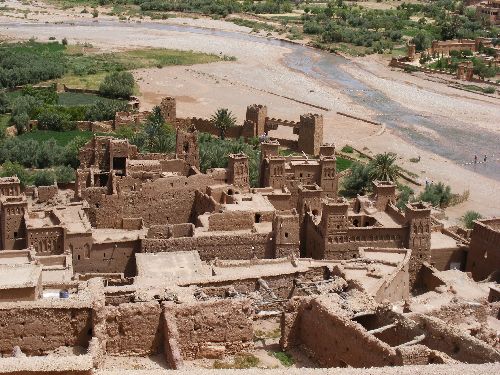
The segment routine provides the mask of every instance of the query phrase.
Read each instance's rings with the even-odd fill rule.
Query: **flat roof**
[[[137,240],[146,236],[148,230],[147,228],[138,230],[113,229],[109,228],[104,228],[102,229],[92,229],[92,236],[95,244],[96,243],[121,242],[125,242],[130,241]]]
[[[431,232],[431,249],[444,249],[457,247],[457,242],[455,239],[440,232]]]
[[[0,265],[0,289],[4,290],[26,288],[37,286],[39,281],[42,270],[42,266],[33,264],[19,264],[15,265]]]

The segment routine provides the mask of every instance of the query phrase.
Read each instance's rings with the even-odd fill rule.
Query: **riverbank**
[[[191,66],[142,69],[134,72],[141,92],[141,101],[146,110],[157,104],[164,95],[177,96],[179,116],[208,117],[219,107],[229,107],[242,122],[247,104],[258,103],[268,105],[269,116],[297,120],[302,113],[312,112],[323,113],[325,126],[324,141],[335,143],[339,149],[345,144],[351,144],[359,149],[368,148],[373,154],[392,150],[400,155],[399,163],[405,168],[428,180],[442,181],[452,186],[454,192],[470,191],[469,201],[448,210],[451,219],[455,220],[467,210],[473,209],[485,215],[498,215],[500,211],[500,195],[499,182],[452,162],[448,159],[418,147],[396,129],[388,127],[381,133],[381,127],[339,115],[335,112],[343,112],[377,121],[377,113],[361,100],[354,100],[358,94],[363,99],[364,92],[348,92],[342,82],[343,76],[327,80],[313,74],[313,69],[320,60],[320,52],[310,49],[305,50],[301,63],[311,67],[311,73],[292,69],[285,64],[293,50],[291,44],[250,36],[245,28],[231,24],[238,32],[228,31],[226,22],[210,20],[210,30],[195,28],[208,20],[185,20],[171,19],[160,22],[125,23],[103,18],[96,23],[77,24],[70,15],[64,14],[59,18],[52,16],[53,22],[71,22],[65,23],[26,22],[21,20],[17,25],[3,27],[1,32],[5,37],[27,39],[35,35],[41,40],[47,40],[52,36],[59,40],[65,37],[72,43],[87,42],[103,49],[112,50],[151,47],[180,49],[237,56],[237,61]],[[424,100],[413,100],[413,90],[418,89],[419,98],[431,97],[435,102],[437,88],[417,76],[392,71],[380,64],[373,67],[372,56],[343,63],[341,68],[350,75],[401,105],[420,112],[425,116],[453,124],[457,117],[475,127],[479,133],[484,129],[494,132],[493,128],[499,118],[498,106],[487,101],[481,102],[482,109],[477,111],[475,94],[462,92],[449,103],[447,91],[439,92],[438,100],[446,102],[441,106]],[[283,130],[276,135],[293,138],[291,131]],[[421,156],[420,163],[411,163],[409,158]],[[12,22],[11,18],[0,18],[0,22]]]

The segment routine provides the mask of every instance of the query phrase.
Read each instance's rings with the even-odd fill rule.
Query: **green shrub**
[[[113,120],[115,117],[115,113],[117,112],[126,110],[126,103],[119,101],[99,100],[86,108],[85,119],[89,121],[100,121]]]
[[[0,114],[2,114],[6,113],[10,111],[10,104],[7,96],[5,92],[6,91],[0,91]]]
[[[489,86],[484,89],[483,90],[484,93],[492,94],[495,93],[496,90],[495,87],[491,86]]]
[[[281,352],[277,352],[269,353],[273,356],[279,360],[283,366],[288,367],[292,366],[295,362],[292,356],[285,352],[283,352],[279,351]]]
[[[255,356],[251,354],[237,354],[232,362],[224,362],[218,360],[214,361],[213,368],[218,369],[244,369],[253,368],[257,366],[261,361]]]
[[[69,183],[75,181],[75,171],[72,167],[68,166],[58,166],[54,168],[54,171],[57,183],[64,183],[62,184]]]
[[[353,147],[349,146],[350,145],[345,145],[341,150],[342,152],[347,153],[353,153],[354,151]]]
[[[129,72],[114,72],[107,75],[104,79],[99,88],[99,93],[103,96],[111,98],[119,98],[128,99],[133,93],[135,83],[133,75]]]
[[[39,187],[40,186],[49,186],[54,184],[55,182],[55,173],[51,170],[42,170],[38,171],[35,171],[32,176],[32,182],[35,186]]]
[[[436,184],[432,183],[425,187],[425,190],[418,195],[418,200],[420,200],[431,203],[433,206],[438,207],[444,208],[448,206],[451,201],[453,196],[451,192],[451,187],[450,187],[440,182]]]
[[[25,186],[29,184],[30,176],[21,164],[7,161],[2,165],[0,172],[0,177],[11,177],[16,176],[19,178],[21,186]]]
[[[474,221],[482,218],[481,214],[475,211],[468,211],[462,216],[461,220],[464,225],[467,229],[472,229],[474,225]]]
[[[59,131],[70,130],[70,117],[66,113],[62,113],[58,111],[52,107],[43,108],[37,117],[38,121],[38,130],[48,130]]]
[[[354,163],[351,168],[351,173],[344,178],[342,185],[342,194],[348,197],[354,197],[358,194],[362,194],[370,189],[370,185],[371,181],[370,176],[370,169],[368,165],[358,164],[360,163]]]

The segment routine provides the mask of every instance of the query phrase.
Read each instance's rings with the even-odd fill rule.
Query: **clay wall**
[[[209,227],[208,230],[211,231],[224,231],[247,230],[252,229],[254,225],[254,215],[252,212],[240,211],[225,211],[220,213],[212,213],[208,218]]]
[[[2,177],[4,178],[0,178],[0,196],[17,196],[21,194],[20,183],[18,178],[16,177]]]
[[[253,327],[251,318],[253,313],[250,300],[225,300],[176,305],[164,304],[167,320],[173,320],[178,332],[178,348],[184,360],[207,357],[215,351],[225,354],[234,354],[253,347]]]
[[[122,273],[126,276],[135,276],[135,253],[139,251],[140,247],[140,240],[131,240],[129,241],[97,243],[93,244],[90,252],[81,256],[79,252],[73,252],[73,268],[75,273]]]
[[[76,346],[87,347],[92,335],[92,312],[90,308],[72,307],[68,305],[59,307],[41,304],[35,305],[29,302],[24,302],[15,304],[0,304],[0,353],[10,355],[14,346],[19,346],[23,353],[30,355],[41,355],[46,351],[53,350],[61,346]]]
[[[291,297],[292,293],[296,292],[294,285],[294,280],[298,279],[303,282],[319,281],[327,279],[329,272],[327,268],[322,266],[303,271],[299,271],[292,273],[285,273],[280,275],[268,276],[262,277],[273,292],[279,299],[287,299]],[[258,282],[259,276],[242,279],[234,279],[222,281],[199,283],[195,284],[203,288],[204,293],[211,297],[226,298],[228,289],[232,288],[239,293],[248,294],[259,290],[260,286]]]
[[[289,194],[283,194],[277,193],[279,194],[264,194],[275,209],[280,211],[289,210],[293,208],[295,208],[292,204],[291,199],[291,195]]]
[[[464,271],[465,267],[467,254],[467,246],[459,246],[457,247],[434,249],[431,248],[431,263],[437,270],[442,271],[450,269],[450,264],[458,264],[460,265],[459,269]]]
[[[150,302],[125,303],[118,306],[105,306],[104,311],[106,318],[106,353],[113,355],[146,356],[161,352],[163,344],[163,332],[162,309],[158,302],[154,301]]]
[[[202,261],[210,261],[216,258],[240,260],[251,259],[255,257],[259,259],[268,258],[272,257],[273,251],[273,244],[268,233],[249,233],[243,234],[237,233],[233,234],[229,233],[220,235],[200,236],[188,238],[152,239],[146,238],[141,240],[141,252],[151,253],[162,252],[187,251],[198,251]]]
[[[193,222],[198,216],[208,212],[209,213],[218,210],[219,204],[215,201],[213,197],[200,191],[195,191],[195,198],[193,206],[192,219]]]
[[[437,318],[421,315],[418,318],[420,325],[425,331],[426,338],[422,343],[431,349],[440,351],[445,353],[452,358],[461,362],[470,363],[500,362],[500,352],[478,339],[472,336],[455,326],[449,325]]]
[[[143,228],[143,225],[142,218],[123,218],[122,223],[122,229],[129,230],[138,230]]]
[[[361,325],[322,303],[319,299],[294,298],[286,305],[281,322],[282,335],[280,343],[283,350],[299,347],[307,353],[315,362],[324,367],[343,367],[347,365],[354,367],[371,367],[392,366],[397,364],[398,360],[395,350],[385,343],[368,334]]]
[[[27,288],[5,289],[0,289],[0,302],[10,302],[29,301],[33,301],[39,298],[40,292],[40,288],[32,287],[25,287]],[[39,284],[41,285],[41,274],[40,276]]]
[[[121,228],[123,217],[142,217],[145,226],[164,224],[173,224],[190,222],[194,203],[196,190],[205,191],[207,186],[214,183],[214,179],[209,175],[200,174],[187,177],[174,177],[162,178],[143,183],[139,180],[132,180],[128,177],[118,178],[117,185],[118,194],[111,195],[93,194],[91,190],[86,189],[82,191],[83,198],[89,203],[88,216],[93,226],[99,228]],[[136,191],[127,191],[126,186],[135,184]]]
[[[52,226],[54,227],[31,228],[27,228],[27,246],[31,246],[35,249],[36,253],[41,255],[54,254],[62,254],[65,249],[65,231],[63,227],[59,226]]]
[[[467,258],[466,271],[471,272],[475,281],[486,279],[491,273],[500,269],[500,219],[491,219],[489,220],[481,220],[475,222],[471,236],[469,252]]]
[[[446,284],[446,282],[439,277],[436,271],[438,271],[428,264],[424,263],[423,267],[421,267],[419,274],[421,284],[425,291],[433,291],[438,287]]]

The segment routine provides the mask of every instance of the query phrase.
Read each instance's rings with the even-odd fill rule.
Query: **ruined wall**
[[[198,251],[202,261],[210,261],[216,258],[223,259],[233,259],[238,260],[251,259],[255,257],[260,259],[272,257],[273,249],[273,244],[268,233],[263,233],[229,234],[218,235],[163,239],[152,239],[146,238],[141,240],[141,252],[151,253],[162,252],[187,251]]]
[[[467,259],[466,271],[472,273],[472,276],[476,281],[484,279],[494,272],[500,269],[500,219],[492,219],[488,220],[482,220],[475,222],[471,236],[470,247]]]
[[[298,279],[302,282],[318,281],[327,279],[328,275],[328,271],[326,267],[318,267],[305,271],[300,271],[293,273],[289,273],[273,276],[266,276],[262,277],[266,282],[276,296],[281,299],[288,299],[295,292],[294,279]],[[195,284],[203,288],[204,293],[211,297],[226,298],[228,289],[232,288],[239,293],[248,294],[259,290],[260,286],[258,282],[259,277],[239,279],[234,279],[223,281],[200,283]]]
[[[252,212],[238,211],[226,211],[221,213],[214,213],[210,215],[208,219],[209,225],[209,231],[224,231],[245,230],[252,229],[254,224],[254,215]]]
[[[106,350],[108,354],[122,355],[141,356],[155,354],[161,351],[163,344],[163,334],[162,309],[158,302],[152,301],[153,302],[131,303],[127,303],[116,306],[105,306],[106,324]]]
[[[166,304],[163,308],[171,315],[165,315],[169,319],[174,319],[178,334],[178,345],[183,359],[191,359],[207,357],[217,351],[223,354],[234,354],[246,349],[253,347],[253,329],[251,316],[253,312],[250,301],[246,300],[228,300],[201,302],[180,305]]]
[[[19,303],[15,304],[0,304],[0,354],[10,354],[14,346],[19,346],[26,355],[41,355],[46,351],[53,350],[61,346],[76,346],[87,347],[92,334],[92,312],[90,308],[53,307],[44,305],[31,305],[27,303]]]
[[[50,200],[57,195],[58,191],[58,189],[57,185],[53,185],[51,186],[40,186],[37,188],[38,200],[40,202],[46,202]]]
[[[450,269],[450,264],[460,264],[459,270],[464,270],[466,261],[467,253],[467,246],[461,246],[457,248],[457,247],[434,249],[431,248],[431,263],[437,270],[442,271]]]
[[[128,177],[118,178],[117,185],[118,194],[110,195],[97,194],[88,189],[83,189],[83,197],[89,204],[88,215],[92,225],[98,228],[120,228],[124,217],[142,217],[146,226],[162,224],[173,224],[190,222],[196,190],[205,191],[207,186],[214,183],[214,179],[209,175],[199,174],[188,177],[175,177],[161,178],[148,182],[141,182],[141,180],[134,180]],[[126,187],[135,184],[135,191]]]
[[[135,253],[140,250],[140,240],[130,240],[132,241],[94,243],[91,249],[82,256],[80,252],[73,252],[73,268],[75,273],[124,273],[125,276],[135,276]]]
[[[378,340],[372,335],[368,334],[360,324],[353,321],[330,308],[317,299],[293,298],[286,306],[281,321],[282,337],[280,343],[283,351],[298,346],[311,356],[322,367],[343,367],[347,365],[354,367],[370,367],[391,366],[397,364],[398,359],[395,350],[388,345]]]
[[[470,335],[457,327],[450,325],[436,318],[419,314],[418,318],[421,328],[425,330],[425,340],[421,343],[432,349],[444,352],[452,358],[459,361],[467,363],[475,363],[500,362],[500,352],[494,349],[480,340]]]

